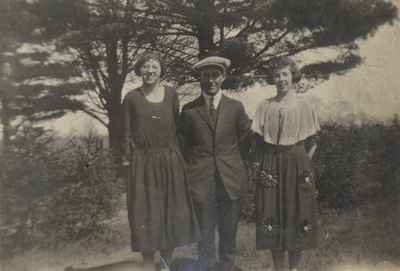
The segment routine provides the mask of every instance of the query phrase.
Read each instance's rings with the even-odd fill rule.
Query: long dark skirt
[[[288,146],[278,146],[265,143],[262,147],[263,149],[263,158],[261,163],[256,186],[256,212],[257,216],[256,231],[256,245],[258,249],[300,250],[310,248],[314,248],[317,244],[318,219],[317,192],[315,185],[315,178],[310,160],[306,153],[303,141],[294,145]]]
[[[130,175],[127,185],[127,195],[128,215],[131,232],[131,245],[133,251],[152,251],[164,249],[171,249],[179,246],[198,241],[200,235],[192,203],[190,199],[183,159],[177,148],[157,148],[144,151],[136,150],[132,153]]]

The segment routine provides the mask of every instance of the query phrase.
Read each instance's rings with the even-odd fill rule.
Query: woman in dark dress
[[[173,248],[197,241],[199,234],[197,224],[189,194],[183,158],[180,151],[176,131],[176,124],[179,113],[179,102],[176,90],[160,85],[160,78],[162,71],[161,64],[156,55],[146,54],[136,63],[135,72],[142,77],[143,82],[142,86],[129,92],[125,97],[123,102],[124,114],[124,134],[125,158],[124,165],[128,167],[127,186],[127,197],[128,215],[131,232],[131,244],[132,250],[142,252],[145,270],[155,270],[153,257],[156,251],[160,251],[161,257],[168,262],[172,259]]]
[[[288,250],[290,270],[296,270],[301,257],[301,250],[315,247],[317,242],[317,194],[311,160],[317,147],[315,136],[320,129],[318,119],[313,108],[306,98],[295,93],[294,84],[300,80],[300,73],[294,62],[290,58],[278,58],[273,64],[273,81],[277,89],[277,96],[260,102],[251,128],[255,131],[258,171],[256,189],[256,221],[257,249],[271,249],[275,268],[278,271],[283,270],[284,262],[284,253]]]

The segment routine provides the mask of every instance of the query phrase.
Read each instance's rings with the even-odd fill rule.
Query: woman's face
[[[275,71],[273,77],[274,85],[275,83],[278,93],[283,94],[284,94],[291,90],[292,86],[292,74],[289,66],[287,66],[282,68]]]
[[[153,84],[157,83],[160,79],[161,73],[161,67],[160,63],[157,60],[151,59],[145,62],[144,62],[140,68],[140,74],[142,78],[144,84]]]

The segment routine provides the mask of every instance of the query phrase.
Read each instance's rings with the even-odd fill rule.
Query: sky
[[[359,66],[342,76],[333,76],[327,81],[308,91],[307,94],[316,101],[322,123],[329,120],[342,121],[350,114],[362,114],[372,120],[385,121],[391,118],[396,113],[400,114],[400,74],[399,70],[400,60],[400,21],[396,20],[392,26],[388,24],[380,27],[374,35],[366,40],[357,41],[360,47],[360,52],[364,62]],[[54,129],[62,135],[85,134],[92,129],[102,134],[107,134],[106,129],[95,120],[81,113],[69,113],[65,117],[48,123],[48,127]],[[264,97],[271,97],[274,93],[273,87],[264,87],[256,86],[242,94],[235,94],[234,97],[242,101],[251,118],[257,105]],[[400,0],[394,0],[397,6],[400,7]]]

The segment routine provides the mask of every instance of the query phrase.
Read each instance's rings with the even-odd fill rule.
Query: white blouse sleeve
[[[320,130],[320,126],[316,110],[315,110],[314,106],[310,101],[306,100],[304,100],[300,116],[301,116],[300,134],[300,138],[299,139],[303,140],[310,136],[314,135],[315,134]]]
[[[264,131],[265,115],[265,100],[263,100],[257,107],[255,115],[253,120],[251,129],[255,132],[262,136],[264,135]]]

